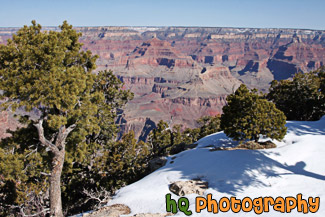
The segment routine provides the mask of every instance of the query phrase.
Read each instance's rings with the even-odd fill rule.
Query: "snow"
[[[320,197],[320,204],[318,212],[307,214],[309,216],[325,216],[325,116],[321,120],[314,122],[301,122],[293,121],[287,122],[288,131],[283,141],[273,141],[278,145],[275,149],[256,150],[210,151],[212,147],[229,146],[233,147],[238,144],[230,139],[222,132],[215,133],[199,140],[197,148],[185,151],[173,156],[170,156],[166,165],[135,183],[120,189],[108,205],[120,203],[127,205],[131,208],[132,214],[141,213],[166,213],[165,195],[171,193],[171,198],[177,201],[179,197],[169,191],[168,186],[173,182],[180,180],[189,180],[195,178],[199,178],[209,183],[209,187],[203,196],[204,197],[211,192],[212,198],[218,201],[223,197],[230,197],[234,196],[238,199],[264,197],[272,196],[273,198],[290,196],[294,197],[301,192],[304,199]],[[195,213],[195,199],[198,195],[193,194],[184,196],[189,199],[190,205],[189,209],[194,213],[190,216],[257,216],[254,212],[244,212],[234,213],[230,210],[229,212],[209,213],[205,209],[200,213]],[[306,216],[295,209],[288,213],[275,212],[270,205],[270,212],[262,214],[258,216]],[[186,216],[181,211],[174,216]]]

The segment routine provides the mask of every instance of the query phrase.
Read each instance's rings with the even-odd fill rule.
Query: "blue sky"
[[[0,27],[19,27],[30,24],[31,20],[35,19],[39,23],[44,26],[59,26],[65,19],[74,26],[197,26],[228,27],[293,28],[316,29],[325,30],[325,0],[0,0]]]

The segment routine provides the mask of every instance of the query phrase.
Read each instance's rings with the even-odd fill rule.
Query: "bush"
[[[200,131],[198,139],[200,139],[206,136],[217,132],[220,131],[220,115],[215,115],[217,116],[204,116],[200,118],[197,122],[200,126],[199,129]]]
[[[157,123],[157,128],[152,130],[149,135],[148,141],[153,147],[152,151],[153,157],[170,155],[171,154],[176,154],[189,148],[193,148],[193,143],[206,136],[214,133],[220,131],[220,115],[215,116],[204,116],[197,120],[199,127],[194,129],[186,128],[182,133],[182,125],[174,125],[171,129],[167,123],[161,120]]]
[[[272,139],[282,140],[286,133],[285,121],[286,119],[285,114],[276,108],[274,104],[261,97],[256,90],[249,91],[246,86],[242,84],[236,91],[234,94],[230,94],[227,98],[227,105],[223,107],[223,113],[221,117],[221,129],[224,130],[225,134],[235,140],[241,141],[248,140],[253,140],[257,143],[261,134]]]
[[[313,120],[319,120],[325,113],[325,77],[324,68],[320,68],[320,69],[306,73],[298,73],[294,76],[292,80],[272,81],[269,93],[267,96],[268,99],[275,103],[277,108],[284,112],[288,120],[298,120],[302,121]]]

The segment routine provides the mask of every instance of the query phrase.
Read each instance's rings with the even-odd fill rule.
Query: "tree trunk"
[[[65,126],[61,126],[55,140],[55,144],[45,138],[44,134],[44,130],[42,125],[44,120],[40,119],[38,123],[34,124],[38,131],[39,139],[42,145],[50,149],[53,154],[52,165],[50,179],[50,216],[57,217],[63,217],[62,209],[61,190],[61,175],[64,163],[65,153],[65,143],[66,139],[69,134],[76,126],[75,123],[67,128]]]
[[[64,159],[65,151],[63,148],[58,155],[56,153],[52,160],[52,167],[50,179],[50,212],[51,216],[59,217],[63,217],[62,209],[61,192],[61,185],[60,187],[61,181],[61,175],[64,162]]]

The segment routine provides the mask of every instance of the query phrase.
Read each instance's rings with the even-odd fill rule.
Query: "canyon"
[[[145,140],[149,132],[159,120],[164,120],[171,126],[178,124],[192,128],[197,126],[196,120],[202,116],[220,114],[225,103],[227,95],[233,92],[240,84],[244,83],[250,88],[256,88],[263,92],[267,92],[271,81],[291,78],[296,72],[308,72],[324,65],[325,61],[325,31],[321,30],[287,29],[273,29],[194,27],[74,27],[77,31],[82,33],[80,40],[84,45],[82,49],[91,51],[99,56],[96,71],[103,70],[112,70],[117,77],[124,83],[124,89],[130,89],[134,94],[134,99],[127,104],[118,118],[117,122],[124,132],[133,130],[138,138]],[[0,28],[0,43],[4,44],[19,28]],[[5,120],[8,124],[8,114],[3,113],[0,121]],[[44,27],[44,29],[57,31],[57,27]],[[7,125],[3,122],[0,126],[3,130]],[[14,126],[12,119],[10,119],[10,128]]]

